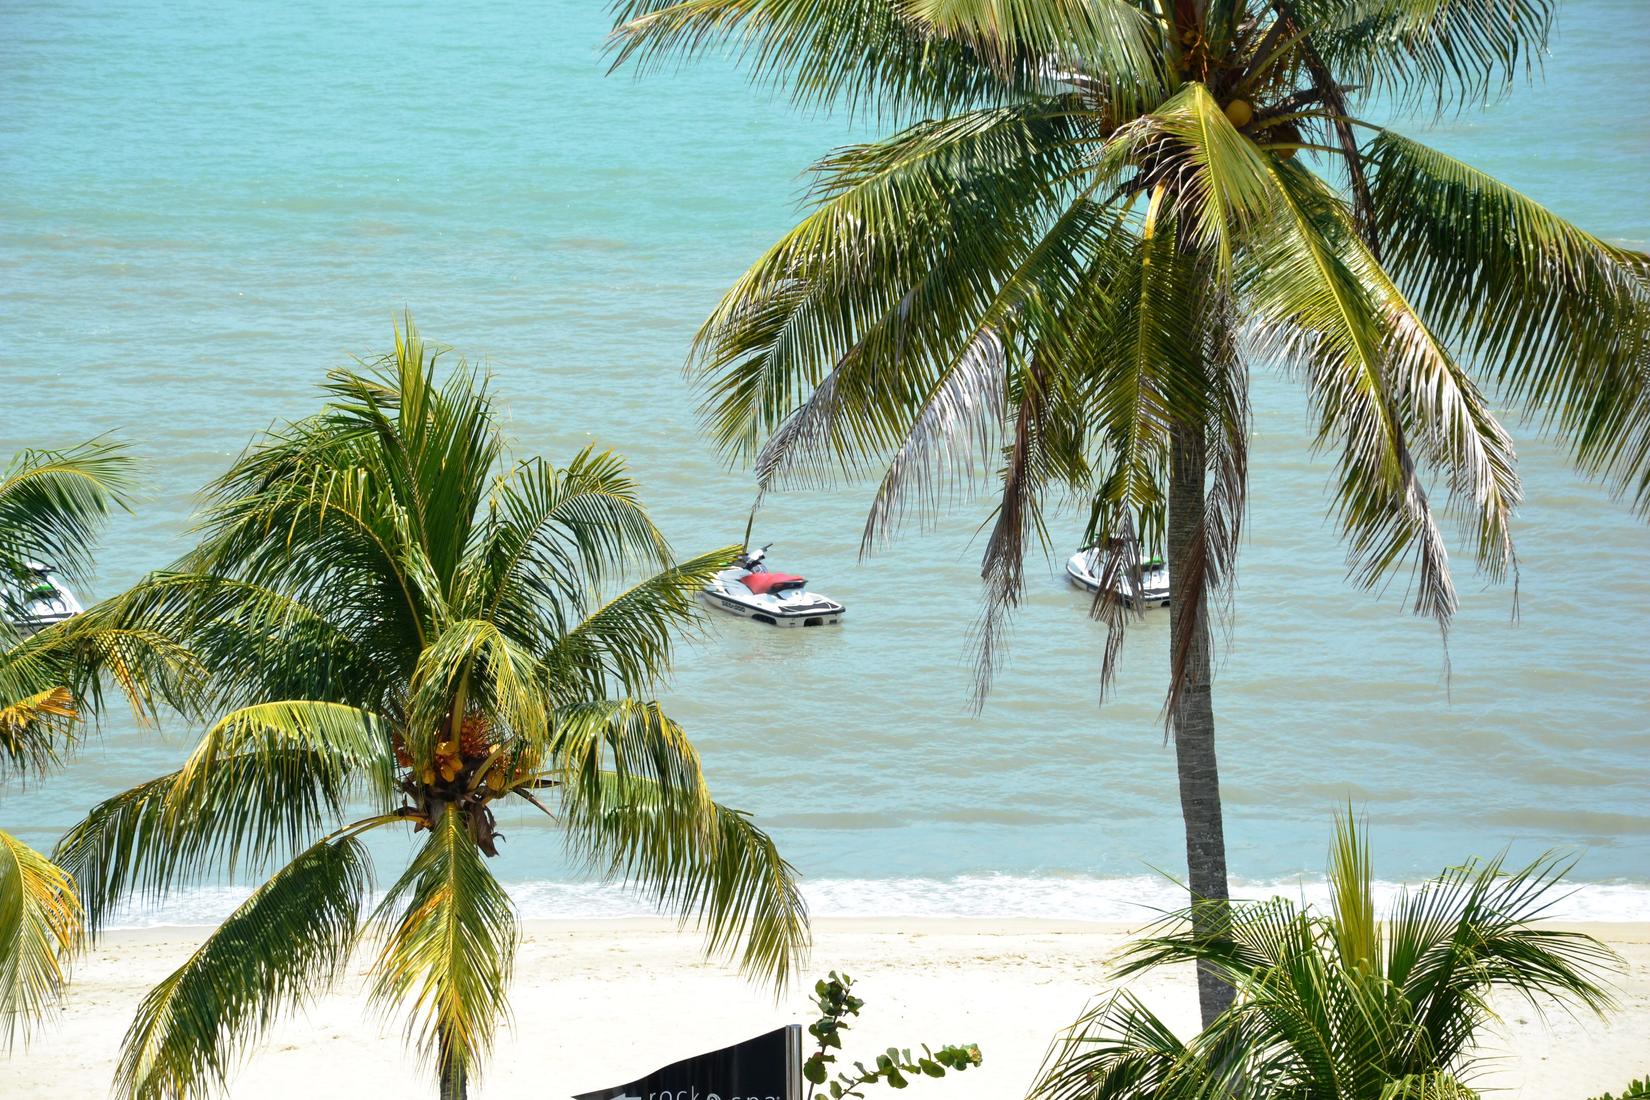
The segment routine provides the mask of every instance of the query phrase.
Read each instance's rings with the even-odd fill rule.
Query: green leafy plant
[[[125,898],[150,898],[221,871],[263,882],[187,961],[144,997],[124,1044],[114,1091],[127,1100],[196,1100],[228,1090],[230,1073],[276,1019],[328,989],[364,938],[373,1004],[400,1011],[444,1098],[462,1098],[504,1019],[519,936],[514,905],[489,866],[502,837],[495,814],[502,803],[541,811],[592,872],[624,881],[705,930],[710,950],[735,953],[748,973],[783,983],[806,942],[805,908],[790,867],[750,818],[711,799],[694,745],[649,692],[667,672],[677,636],[697,623],[697,593],[733,556],[733,547],[678,561],[646,512],[619,457],[585,448],[564,466],[509,454],[485,376],[460,362],[445,378],[409,323],[380,364],[330,374],[321,410],[263,434],[212,486],[196,549],[94,613],[116,625],[153,632],[186,648],[203,672],[185,712],[206,729],[182,766],[99,803],[58,846],[58,861],[77,883],[92,930]],[[388,829],[409,837],[386,889],[375,897],[366,834]]]
[[[1056,1042],[1030,1100],[1199,1100],[1233,1096],[1309,1100],[1479,1100],[1472,1082],[1483,1064],[1478,1038],[1493,1020],[1496,995],[1518,998],[1538,1013],[1549,1003],[1590,1010],[1601,1018],[1615,1005],[1605,979],[1622,966],[1619,956],[1593,937],[1542,923],[1561,896],[1568,863],[1549,854],[1518,870],[1498,859],[1466,862],[1396,895],[1383,921],[1377,917],[1367,834],[1348,815],[1338,821],[1328,869],[1329,906],[1304,906],[1283,897],[1232,906],[1230,922],[1213,935],[1198,933],[1186,913],[1129,947],[1118,976],[1127,979],[1159,967],[1207,960],[1238,992],[1233,1004],[1198,1035],[1183,1039],[1126,987],[1097,1006]]]
[[[1619,1096],[1611,1093],[1606,1093],[1594,1098],[1594,1100],[1650,1100],[1650,1077],[1633,1080]]]
[[[916,1077],[944,1078],[948,1070],[962,1072],[983,1062],[978,1045],[948,1045],[936,1051],[922,1045],[920,1056],[907,1049],[891,1047],[876,1056],[873,1067],[855,1061],[855,1073],[839,1072],[828,1081],[842,1044],[842,1033],[849,1029],[848,1018],[858,1016],[865,1002],[852,994],[852,978],[834,971],[815,984],[815,1000],[821,1017],[807,1029],[818,1043],[818,1049],[804,1062],[803,1075],[811,1085],[810,1100],[828,1096],[833,1100],[865,1096],[863,1089],[881,1082],[895,1089],[903,1089]]]

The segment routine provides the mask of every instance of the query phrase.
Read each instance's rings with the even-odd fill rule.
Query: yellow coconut
[[[1240,128],[1247,125],[1253,118],[1254,113],[1251,104],[1242,99],[1235,99],[1224,106],[1224,113],[1234,127]]]

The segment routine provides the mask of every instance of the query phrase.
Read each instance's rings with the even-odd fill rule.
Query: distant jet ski
[[[805,590],[806,580],[800,576],[769,571],[764,564],[769,544],[753,552],[748,551],[736,558],[733,566],[716,574],[704,590],[704,598],[715,607],[733,614],[769,625],[787,627],[809,627],[839,624],[845,610],[844,606],[822,595]]]
[[[3,602],[6,618],[18,629],[33,631],[64,621],[82,612],[83,608],[68,587],[57,575],[53,567],[37,562],[24,562],[21,570],[0,579],[5,589]]]
[[[1141,562],[1139,591],[1137,592],[1134,579],[1125,573],[1116,578],[1116,586],[1124,606],[1129,608],[1166,607],[1170,601],[1170,582],[1168,566],[1162,558],[1152,557]],[[1073,554],[1066,563],[1066,573],[1073,583],[1090,592],[1099,593],[1103,586],[1101,572],[1105,564],[1099,548],[1089,548]]]

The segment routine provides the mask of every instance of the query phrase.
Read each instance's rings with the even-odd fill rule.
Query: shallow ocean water
[[[726,469],[694,427],[694,394],[679,370],[694,328],[734,276],[794,220],[809,160],[875,128],[800,112],[715,59],[646,78],[605,75],[601,5],[153,4],[12,1],[0,8],[0,454],[117,430],[144,458],[148,490],[139,512],[111,526],[92,595],[109,594],[182,550],[194,491],[273,419],[308,413],[325,368],[382,352],[403,309],[429,337],[491,366],[518,452],[563,460],[591,440],[627,454],[660,524],[684,553],[738,540],[752,495],[748,474]],[[1459,576],[1463,607],[1445,653],[1435,627],[1406,614],[1401,581],[1382,596],[1351,590],[1324,500],[1331,466],[1311,453],[1304,402],[1289,381],[1257,369],[1253,504],[1232,632],[1215,687],[1232,869],[1251,887],[1320,874],[1331,812],[1350,801],[1371,818],[1379,876],[1410,880],[1471,854],[1572,850],[1604,913],[1650,915],[1650,531],[1525,428],[1517,623],[1510,589]],[[773,497],[755,530],[780,565],[849,605],[841,630],[784,633],[722,618],[685,654],[666,696],[699,744],[718,795],[770,826],[826,911],[1111,914],[1115,905],[1155,899],[1183,858],[1171,753],[1160,726],[1166,622],[1153,617],[1130,637],[1117,698],[1096,709],[1100,628],[1058,573],[1083,524],[1074,512],[1055,521],[1055,559],[1035,571],[1007,668],[981,715],[968,708],[981,506],[965,506],[864,563],[856,555],[867,485]],[[1650,247],[1650,123],[1629,96],[1650,41],[1650,11],[1637,0],[1568,0],[1543,80],[1484,113],[1399,126],[1488,170],[1609,238]],[[176,764],[189,731],[138,732],[118,719],[65,773],[0,801],[0,821],[44,845],[100,797]],[[499,865],[530,912],[609,912],[613,900],[580,887],[548,832],[523,816]],[[205,890],[173,914],[227,904]]]

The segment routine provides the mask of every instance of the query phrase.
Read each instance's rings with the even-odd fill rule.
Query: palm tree
[[[1140,1000],[1124,990],[1099,1004],[1058,1041],[1031,1096],[1036,1100],[1160,1100],[1235,1096],[1300,1100],[1476,1100],[1470,1082],[1480,1057],[1474,1044],[1494,1016],[1489,997],[1514,994],[1541,1012],[1546,1001],[1577,1004],[1602,1015],[1613,1003],[1601,980],[1621,962],[1606,946],[1585,934],[1534,925],[1550,908],[1569,863],[1549,855],[1513,871],[1500,858],[1449,868],[1413,892],[1400,891],[1385,922],[1375,919],[1367,836],[1347,818],[1338,820],[1329,869],[1330,905],[1327,914],[1280,899],[1234,907],[1228,934],[1208,938],[1189,931],[1186,922],[1130,945],[1119,976],[1135,975],[1165,964],[1195,960],[1213,965],[1238,989],[1235,1003],[1199,1035],[1184,1042]]]
[[[376,369],[330,373],[324,410],[266,433],[212,486],[198,546],[173,569],[149,577],[111,606],[110,615],[161,630],[187,644],[206,672],[191,709],[215,718],[181,767],[101,803],[64,839],[57,854],[79,883],[94,927],[121,897],[158,894],[215,869],[271,874],[137,1010],[117,1072],[117,1093],[132,1098],[205,1096],[224,1085],[237,1056],[281,1013],[334,981],[363,933],[377,933],[370,968],[373,1002],[404,1011],[421,1054],[432,1059],[443,1097],[461,1097],[504,1016],[518,933],[514,905],[487,865],[501,839],[494,810],[503,799],[550,816],[593,872],[631,882],[706,930],[709,948],[735,950],[747,972],[783,982],[806,943],[805,911],[791,869],[747,816],[712,801],[686,735],[645,692],[667,668],[675,634],[694,620],[696,594],[732,551],[675,562],[616,456],[585,449],[565,467],[507,458],[485,380],[461,363],[444,383],[411,325]],[[417,849],[374,908],[366,834],[392,827],[420,837]]]
[[[97,713],[102,700],[99,672],[110,673],[141,719],[149,715],[152,676],[179,654],[145,632],[109,629],[75,618],[36,630],[24,626],[31,562],[46,562],[73,583],[90,575],[93,539],[113,507],[126,507],[130,498],[132,461],[124,447],[103,438],[66,450],[23,450],[0,473],[0,783],[37,778],[57,764],[88,717]],[[0,1029],[7,1044],[27,1035],[42,1013],[61,997],[70,958],[81,948],[84,937],[81,906],[68,873],[9,833],[0,830]]]
[[[1429,481],[1440,479],[1481,572],[1498,580],[1515,567],[1510,523],[1520,496],[1513,446],[1479,388],[1489,383],[1570,442],[1577,464],[1650,513],[1650,257],[1603,242],[1472,167],[1358,116],[1356,106],[1381,95],[1446,111],[1504,91],[1547,44],[1552,0],[832,0],[626,0],[618,5],[614,63],[645,67],[723,45],[807,106],[915,121],[886,138],[837,150],[816,164],[810,212],[739,277],[698,333],[690,362],[708,388],[707,427],[729,457],[754,463],[761,489],[829,479],[834,465],[886,464],[861,539],[868,552],[903,523],[992,478],[997,499],[984,548],[977,698],[983,698],[1022,589],[1027,548],[1048,544],[1044,505],[1057,492],[1085,501],[1107,575],[1135,574],[1142,556],[1166,552],[1173,570],[1166,725],[1175,745],[1191,892],[1207,932],[1221,921],[1228,889],[1211,694],[1211,615],[1229,602],[1248,485],[1249,368],[1275,365],[1303,385],[1316,411],[1318,445],[1339,455],[1332,501],[1354,583],[1371,588],[1408,571],[1414,611],[1447,627],[1457,599]],[[1094,610],[1108,625],[1101,689],[1107,689],[1131,614],[1105,595]],[[1204,966],[1199,991],[1205,1021],[1219,1015],[1231,992]]]

